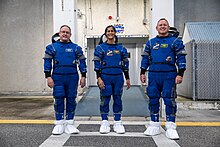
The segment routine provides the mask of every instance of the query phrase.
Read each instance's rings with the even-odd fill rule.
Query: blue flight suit
[[[159,122],[159,106],[160,108],[159,100],[162,95],[162,97],[166,106],[166,120],[169,121],[175,122],[175,115],[177,110],[177,106],[175,100],[177,96],[176,92],[176,88],[175,79],[178,74],[177,69],[178,67],[178,71],[184,71],[186,68],[186,58],[185,60],[186,53],[184,47],[183,42],[179,39],[170,35],[166,37],[160,37],[158,36],[150,40],[146,44],[146,46],[142,55],[141,68],[149,71],[148,78],[147,94],[149,98],[149,108],[151,115],[151,120],[155,122]]]
[[[78,85],[79,77],[77,69],[77,63],[81,73],[86,73],[86,63],[85,61],[86,59],[84,55],[81,47],[71,42],[66,43],[57,41],[47,46],[46,48],[44,60],[44,72],[50,74],[52,69],[52,78],[54,82],[53,92],[54,102],[54,107],[56,120],[60,120],[64,119],[64,112],[65,106],[66,108],[66,120],[70,120],[74,118],[76,105],[76,101],[75,101],[77,94],[77,89]],[[65,105],[65,97],[66,98],[66,107]]]
[[[112,94],[113,96],[113,104],[114,120],[116,121],[120,120],[121,117],[122,105],[121,95],[122,96],[124,82],[123,73],[124,72],[129,70],[129,65],[127,49],[125,49],[122,45],[118,44],[112,44],[102,43],[95,48],[94,55],[94,70],[96,71],[100,71],[100,76],[103,81],[105,85],[105,89],[101,90],[100,88],[100,98],[101,96],[100,111],[102,119],[103,120],[108,120],[109,104],[111,97]]]

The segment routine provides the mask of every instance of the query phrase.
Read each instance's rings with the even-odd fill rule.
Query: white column
[[[59,32],[60,26],[64,25],[65,24],[71,27],[72,37],[71,35],[71,39],[74,43],[75,42],[77,41],[76,34],[77,21],[76,16],[76,0],[53,0],[53,19],[54,33],[55,33]]]
[[[174,24],[174,0],[150,0],[151,11],[151,15],[150,32],[150,38],[152,38],[156,36],[157,35],[156,26],[157,23],[160,18],[166,18],[169,22],[170,26],[173,26]]]

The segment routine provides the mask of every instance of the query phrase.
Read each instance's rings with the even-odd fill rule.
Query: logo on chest
[[[108,50],[106,55],[108,56],[112,56],[113,55],[113,51],[109,50]]]
[[[73,52],[73,49],[69,48],[65,49],[65,52]]]
[[[155,50],[159,49],[160,44],[156,43],[153,47],[154,51]]]

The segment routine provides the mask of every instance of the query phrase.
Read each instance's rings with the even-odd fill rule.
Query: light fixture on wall
[[[110,20],[113,18],[110,14],[108,17],[109,21]]]

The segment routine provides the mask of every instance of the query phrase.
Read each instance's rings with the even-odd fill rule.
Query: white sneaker
[[[114,131],[118,134],[124,134],[125,133],[125,129],[123,125],[121,120],[119,121],[114,121],[114,123],[113,127]]]
[[[179,139],[179,136],[176,130],[176,124],[173,122],[166,122],[165,127],[166,125],[166,134],[167,138],[175,140],[175,139]]]
[[[107,120],[103,120],[100,127],[100,131],[98,131],[102,134],[105,134],[110,132],[110,125],[108,121]]]
[[[66,120],[65,123],[66,121],[65,132],[65,133],[70,134],[78,134],[80,132],[74,125],[74,121],[72,120]]]
[[[52,134],[55,135],[59,135],[63,133],[64,131],[64,125],[65,121],[63,120],[56,120],[54,121],[55,127],[53,129]]]
[[[160,128],[161,122],[156,122],[150,121],[149,125],[145,131],[144,134],[147,135],[152,136],[160,134],[161,132]]]

